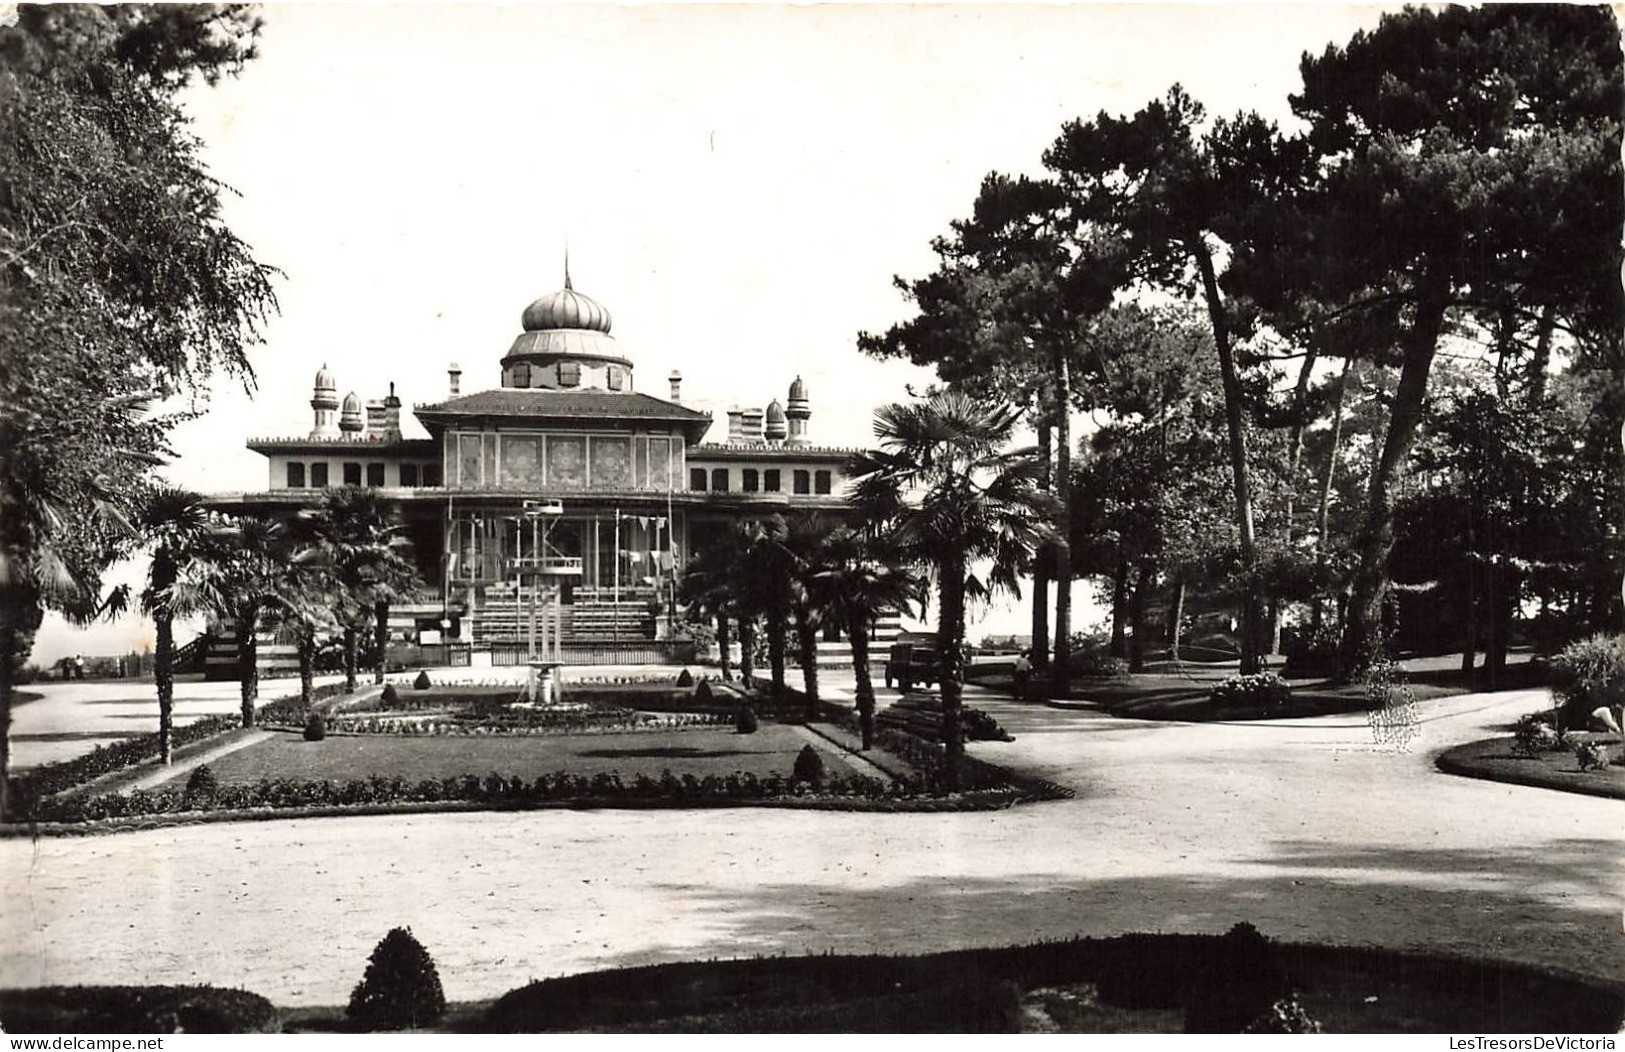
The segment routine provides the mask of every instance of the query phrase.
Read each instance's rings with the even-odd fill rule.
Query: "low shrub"
[[[430,955],[408,928],[394,928],[378,943],[369,960],[363,979],[353,990],[346,1014],[353,1021],[371,1031],[414,1029],[435,1024],[445,1013],[446,1003],[438,972]]]
[[[1274,944],[1251,924],[1243,922],[1235,925],[1199,958],[1186,1008],[1185,1031],[1191,1033],[1240,1033],[1270,1013],[1278,1002],[1291,994],[1289,981]]]
[[[1579,770],[1583,772],[1587,771],[1604,770],[1610,765],[1609,749],[1605,743],[1593,741],[1581,741],[1574,744],[1573,751],[1576,756]]]
[[[735,723],[736,731],[741,734],[754,734],[759,728],[758,717],[749,703],[745,703],[740,706],[736,715]]]
[[[522,809],[585,801],[607,806],[645,801],[725,803],[773,800],[807,795],[807,786],[779,774],[763,778],[746,771],[725,775],[677,776],[666,770],[658,779],[640,773],[629,781],[611,773],[589,776],[560,771],[530,779],[492,774],[482,779],[472,775],[410,781],[400,777],[335,780],[264,779],[252,784],[224,784],[206,810],[291,809],[453,803],[509,809]],[[142,817],[203,809],[179,789],[161,789],[58,799],[40,805],[39,821],[68,823]],[[883,779],[854,775],[836,778],[826,777],[817,790],[820,799],[902,801],[928,794],[928,782],[917,778]]]
[[[1261,708],[1267,711],[1277,711],[1283,709],[1289,704],[1291,696],[1291,685],[1278,674],[1271,672],[1263,672],[1246,675],[1229,676],[1210,691],[1209,702],[1218,708],[1231,707]]]
[[[393,683],[386,683],[380,695],[380,701],[385,704],[397,704],[400,700],[399,692]]]
[[[792,774],[792,781],[809,783],[815,786],[820,786],[824,780],[825,770],[823,758],[811,744],[806,744],[799,752],[794,762]]]
[[[676,686],[681,687],[689,687],[694,685],[694,679],[689,669],[684,668],[677,677],[676,682]]]
[[[1295,639],[1288,651],[1283,672],[1287,676],[1296,678],[1331,677],[1337,670],[1340,641],[1338,634],[1330,624],[1324,624],[1318,629],[1311,629]]]
[[[320,714],[313,713],[308,717],[303,730],[303,736],[306,741],[320,741],[325,739],[327,732],[326,722]]]
[[[202,764],[193,770],[189,776],[184,791],[187,799],[210,805],[218,796],[219,788],[218,778],[207,764]]]
[[[1293,995],[1277,1000],[1266,1013],[1247,1026],[1242,1032],[1252,1034],[1312,1034],[1322,1032],[1321,1024],[1310,1017],[1299,1001],[1297,995]]]
[[[1529,758],[1536,758],[1542,753],[1556,750],[1561,747],[1560,735],[1550,721],[1547,713],[1534,713],[1521,718],[1514,728],[1514,740],[1513,749],[1514,755]]]
[[[426,690],[430,688],[431,682],[429,677],[426,671],[420,671],[413,681],[413,688],[417,690]]]
[[[276,1029],[277,1011],[265,998],[240,990],[203,986],[131,986],[82,986],[0,990],[0,1015],[9,1033],[172,1033],[181,1031],[200,1034],[261,1033]]]
[[[1111,654],[1109,640],[1104,636],[1091,633],[1075,633],[1069,637],[1068,673],[1071,678],[1105,679],[1115,679],[1128,675],[1129,663],[1124,659]]]
[[[695,687],[693,697],[695,702],[704,704],[714,701],[714,692],[709,680],[702,679]]]
[[[1598,635],[1571,643],[1552,659],[1554,692],[1559,700],[1560,726],[1565,729],[1581,729],[1588,724],[1591,712],[1600,706],[1617,706],[1625,697],[1625,636]]]

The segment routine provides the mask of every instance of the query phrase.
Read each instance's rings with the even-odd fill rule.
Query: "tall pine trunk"
[[[1336,473],[1343,426],[1343,411],[1350,372],[1353,362],[1353,357],[1346,359],[1335,390],[1332,407],[1332,420],[1326,460],[1321,476],[1316,519],[1315,551],[1323,562],[1325,556],[1329,523],[1330,497]],[[1322,625],[1323,615],[1321,596],[1317,594],[1312,611],[1312,628],[1318,632]]]
[[[172,763],[173,680],[174,643],[172,618],[164,613],[155,614],[156,636],[154,675],[159,708],[159,735],[160,763],[167,766]]]
[[[1246,674],[1257,672],[1261,666],[1259,650],[1261,625],[1263,618],[1258,579],[1258,559],[1243,407],[1244,396],[1212,258],[1199,231],[1191,236],[1190,247],[1200,274],[1219,362],[1224,399],[1236,518],[1242,566],[1241,599],[1241,673]]]
[[[20,648],[19,631],[14,619],[20,612],[8,599],[0,610],[0,820],[12,817],[8,809],[14,804],[10,797],[10,759],[9,736],[13,703],[14,677],[18,670],[18,662],[14,657]]]
[[[240,687],[241,724],[245,729],[255,724],[255,705],[258,695],[257,636],[258,610],[251,605],[237,610],[235,630],[237,644],[238,672]]]
[[[1145,662],[1144,640],[1146,632],[1145,621],[1146,599],[1155,577],[1154,566],[1148,561],[1142,561],[1138,567],[1132,598],[1130,615],[1131,629],[1129,656],[1131,672],[1140,672],[1144,670]]]
[[[1051,566],[1052,557],[1049,545],[1047,541],[1036,551],[1034,561],[1031,632],[1031,662],[1036,670],[1047,669],[1050,660],[1049,617]],[[1037,433],[1041,466],[1040,487],[1047,492],[1053,492],[1052,445],[1050,424],[1046,421],[1038,424]]]
[[[1071,443],[1070,418],[1071,388],[1070,365],[1064,348],[1058,347],[1054,350],[1053,373],[1055,388],[1055,418],[1056,473],[1053,490],[1058,500],[1057,538],[1053,545],[1053,571],[1056,592],[1055,605],[1054,643],[1051,655],[1056,673],[1050,677],[1051,696],[1061,698],[1069,695],[1072,570],[1070,543],[1071,509]]]
[[[1182,574],[1176,583],[1169,633],[1171,653],[1172,659],[1176,662],[1180,661],[1180,648],[1187,584]]]
[[[1416,317],[1402,340],[1403,357],[1400,377],[1393,399],[1388,430],[1372,474],[1364,525],[1357,549],[1357,564],[1341,643],[1340,678],[1347,679],[1361,671],[1383,644],[1381,629],[1384,603],[1388,590],[1388,561],[1396,540],[1395,518],[1397,477],[1410,450],[1424,407],[1429,377],[1449,302],[1449,285],[1445,274],[1431,271],[1423,277],[1418,292]]]
[[[1309,384],[1314,366],[1318,358],[1317,352],[1311,348],[1306,353],[1294,390],[1291,409],[1292,421],[1289,434],[1288,483],[1286,488],[1283,531],[1286,548],[1291,551],[1297,541],[1296,518],[1296,500],[1305,434]],[[1282,653],[1283,605],[1278,594],[1272,594],[1269,599],[1270,654]]]
[[[856,684],[856,706],[859,718],[863,750],[871,748],[873,741],[876,702],[870,666],[868,626],[862,613],[854,612],[849,618],[847,627],[851,648]]]
[[[1129,567],[1127,561],[1120,556],[1114,571],[1112,581],[1110,648],[1111,657],[1127,658],[1126,637],[1126,629],[1128,606],[1128,583]]]
[[[938,638],[941,649],[939,658],[942,711],[941,731],[945,753],[944,783],[950,792],[959,786],[964,746],[961,728],[964,663],[964,596],[966,569],[963,554],[946,557],[941,566]]]

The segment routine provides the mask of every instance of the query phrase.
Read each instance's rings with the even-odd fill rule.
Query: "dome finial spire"
[[[568,240],[566,239],[564,247],[564,288],[568,290],[573,290],[569,267],[569,257]]]

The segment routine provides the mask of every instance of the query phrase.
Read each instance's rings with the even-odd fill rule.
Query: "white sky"
[[[266,461],[242,448],[246,437],[308,433],[311,378],[324,361],[336,371],[341,391],[380,398],[392,380],[407,406],[445,397],[447,362],[462,364],[464,392],[492,388],[525,304],[560,285],[566,241],[575,287],[607,306],[640,390],[665,398],[669,371],[682,370],[685,402],[721,415],[729,404],[766,405],[799,373],[808,383],[815,442],[867,445],[871,410],[930,376],[905,364],[871,362],[855,350],[858,330],[882,331],[909,313],[890,280],[931,270],[930,240],[967,211],[987,171],[1038,172],[1040,155],[1068,118],[1134,110],[1178,81],[1216,115],[1250,108],[1284,120],[1300,57],[1376,24],[1381,8],[1356,5],[1079,6],[268,6],[260,56],[238,79],[188,96],[211,171],[241,195],[227,202],[226,219],[262,260],[281,268],[280,311],[252,358],[260,383],[252,399],[230,383],[216,384],[207,415],[177,430],[171,480],[206,492],[264,488]],[[146,630],[133,620],[80,633],[48,621],[34,660],[142,646]],[[1024,613],[996,614],[971,633],[1021,631]]]

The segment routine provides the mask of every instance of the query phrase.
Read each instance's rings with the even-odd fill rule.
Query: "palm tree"
[[[884,534],[880,530],[843,528],[832,534],[824,547],[824,556],[810,583],[815,598],[848,634],[856,683],[856,702],[864,750],[873,745],[875,697],[870,668],[869,636],[881,611],[905,609],[912,604],[923,604],[924,580],[911,572],[901,552],[881,539]]]
[[[784,542],[787,527],[781,515],[764,519],[746,520],[734,526],[742,556],[735,565],[735,594],[740,607],[746,616],[741,618],[742,656],[748,648],[743,646],[747,625],[754,634],[754,617],[760,616],[765,624],[772,693],[775,698],[782,695],[785,684],[785,636],[790,620],[794,597],[792,585],[793,559]]]
[[[293,636],[298,664],[302,703],[307,709],[313,700],[315,656],[318,632],[330,630],[333,626],[331,597],[337,589],[324,564],[307,523],[299,522],[289,534],[288,558],[280,565],[272,584],[271,601],[264,610],[267,622]]]
[[[275,519],[246,515],[235,519],[233,548],[222,569],[221,592],[222,606],[216,613],[233,621],[236,635],[242,724],[246,728],[254,725],[255,703],[258,696],[257,633],[262,616],[278,602],[278,592],[289,553],[285,527]]]
[[[375,682],[382,682],[389,607],[394,602],[406,598],[422,586],[422,580],[408,554],[410,545],[380,499],[370,490],[346,488],[329,491],[322,505],[309,516],[315,542],[306,559],[326,567],[335,590],[330,603],[343,634],[346,691],[355,691],[358,635],[372,621],[380,658]]]
[[[223,527],[208,510],[199,494],[161,485],[148,498],[137,525],[141,536],[153,547],[146,585],[140,596],[141,610],[153,619],[156,629],[154,676],[159,706],[160,762],[168,766],[172,758],[174,620],[222,608],[223,568],[230,556]]]
[[[817,653],[817,639],[830,608],[818,586],[819,575],[825,567],[827,546],[836,529],[835,522],[815,512],[796,514],[784,521],[777,540],[788,556],[792,619],[797,642],[797,657],[802,670],[804,691],[806,698],[806,719],[816,720],[819,700]]]
[[[937,393],[920,403],[894,403],[875,411],[875,430],[879,448],[854,457],[854,506],[873,521],[888,521],[899,549],[930,572],[938,590],[942,725],[948,787],[957,787],[963,751],[961,723],[966,605],[1001,590],[1016,591],[1016,574],[1051,530],[1048,524],[1053,502],[1037,486],[1041,466],[1030,450],[1007,450],[1020,411],[1010,406],[979,401],[952,390]],[[983,563],[991,566],[984,579],[973,573]]]
[[[730,530],[714,536],[710,541],[699,546],[685,566],[679,588],[679,595],[691,620],[711,620],[715,623],[721,673],[724,680],[732,680],[730,652],[730,623],[737,618],[737,606],[733,592],[734,564],[738,557],[738,551],[734,544],[737,536]]]
[[[77,625],[123,611],[130,594],[126,586],[103,595],[101,571],[126,553],[134,540],[134,522],[146,489],[145,475],[159,460],[163,432],[150,412],[152,395],[115,390],[100,399],[86,399],[85,392],[96,389],[87,377],[60,369],[41,377],[24,370],[0,370],[0,521],[0,815],[9,813],[9,730],[15,678],[27,658],[45,611],[53,609]],[[74,405],[73,412],[44,417],[21,410],[22,403],[9,396],[23,384],[45,405],[56,391],[59,405]]]

